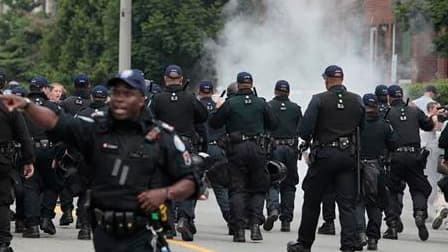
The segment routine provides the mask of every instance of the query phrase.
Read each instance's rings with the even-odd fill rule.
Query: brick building
[[[430,81],[437,78],[448,78],[448,62],[446,58],[442,58],[435,55],[432,50],[432,42],[433,34],[431,30],[422,31],[418,33],[411,34],[408,32],[402,32],[395,24],[393,9],[393,0],[363,0],[363,14],[365,18],[365,23],[367,27],[365,34],[369,41],[365,41],[365,51],[369,54],[370,63],[383,73],[382,79],[387,83],[403,80],[410,80],[420,82]]]

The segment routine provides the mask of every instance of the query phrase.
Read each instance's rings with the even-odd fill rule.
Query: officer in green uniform
[[[228,137],[228,145],[226,150],[226,154],[230,164],[229,171],[230,182],[229,189],[230,201],[231,223],[234,233],[233,242],[245,242],[245,233],[244,229],[246,212],[246,208],[248,212],[248,219],[251,230],[251,240],[262,240],[262,237],[259,226],[264,223],[263,208],[265,196],[270,186],[269,175],[265,169],[266,163],[266,150],[260,147],[264,139],[262,135],[266,133],[266,130],[274,130],[277,126],[277,119],[269,105],[265,100],[256,96],[252,91],[253,83],[252,76],[246,72],[242,72],[237,75],[238,91],[232,98],[225,101],[219,100],[217,104],[218,111],[212,113],[209,123],[211,127],[217,129],[225,126]]]
[[[277,220],[280,214],[281,226],[281,232],[290,232],[290,224],[293,219],[294,204],[295,198],[296,186],[299,182],[299,178],[297,169],[298,149],[298,130],[302,115],[301,108],[295,103],[289,100],[290,86],[288,82],[284,80],[279,80],[275,86],[275,97],[269,102],[274,112],[279,117],[279,126],[276,130],[271,132],[271,136],[275,138],[275,149],[272,154],[272,158],[283,163],[287,168],[287,176],[281,183],[277,183],[271,186],[267,200],[268,216],[263,227],[266,230],[271,230],[273,227],[273,223]],[[279,195],[281,195],[281,204],[279,201]]]

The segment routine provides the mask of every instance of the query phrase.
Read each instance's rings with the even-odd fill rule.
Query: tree
[[[429,25],[436,33],[434,41],[435,49],[436,53],[443,56],[448,56],[448,1],[444,0],[402,0],[400,1],[396,1],[395,6],[395,14],[397,21],[402,29],[406,31],[408,30],[415,33],[423,30]]]
[[[6,14],[0,15],[0,40],[0,66],[6,69],[7,78],[11,80],[27,80],[31,79],[30,69],[34,69],[39,53],[39,43],[42,38],[43,31],[42,27],[45,27],[48,21],[46,16],[42,13],[30,13],[32,9],[38,6],[33,0],[10,0],[4,2],[10,8]]]

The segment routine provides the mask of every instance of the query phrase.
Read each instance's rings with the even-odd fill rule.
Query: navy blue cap
[[[344,75],[342,68],[336,65],[331,65],[327,67],[322,75],[325,78],[329,78],[327,77],[334,78],[342,78]]]
[[[290,87],[289,83],[285,80],[280,80],[276,82],[275,89],[276,91],[280,91],[288,93],[290,92]]]
[[[39,76],[35,76],[30,82],[30,86],[32,86],[36,87],[40,89],[49,86],[49,82],[45,77]]]
[[[111,87],[115,85],[118,81],[121,81],[125,83],[131,87],[138,90],[144,95],[146,94],[146,85],[144,77],[141,75],[141,71],[139,70],[124,70],[114,77],[107,82],[107,85]]]
[[[206,94],[212,93],[214,88],[212,82],[209,80],[204,80],[200,82],[199,87],[199,91],[203,93],[208,93]]]
[[[375,89],[375,95],[378,96],[387,96],[388,94],[388,87],[386,85],[380,84],[382,85],[377,85]]]
[[[364,95],[362,99],[365,106],[374,107],[376,107],[378,105],[378,101],[376,95],[371,93],[368,93]]]
[[[18,96],[25,97],[27,93],[25,89],[21,87],[16,87],[12,89],[11,93],[16,95]]]
[[[167,76],[171,78],[180,78],[183,74],[182,75],[182,70],[180,66],[176,65],[169,65],[165,70],[165,76]]]
[[[390,87],[389,85],[387,92],[388,90],[388,95],[393,98],[399,98],[403,97],[403,91],[401,87],[397,85],[391,85]]]
[[[85,87],[89,85],[90,84],[90,80],[88,76],[85,74],[78,74],[74,79],[74,83],[75,87]]]
[[[253,79],[251,74],[247,72],[240,72],[239,74],[238,72],[237,79],[237,83],[241,84],[243,83],[247,83],[251,84],[253,83]]]
[[[108,91],[106,87],[102,85],[98,85],[94,87],[91,92],[93,97],[96,98],[107,98],[108,94]]]

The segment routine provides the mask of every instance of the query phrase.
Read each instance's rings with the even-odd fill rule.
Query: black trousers
[[[372,238],[378,240],[379,240],[381,236],[380,234],[382,219],[382,210],[377,206],[373,204],[366,204],[363,202],[359,202],[356,208],[357,233],[365,232],[368,238]],[[367,212],[368,219],[367,226],[366,226],[365,213]]]
[[[9,207],[12,202],[12,184],[11,179],[8,173],[4,174],[0,174],[0,244],[9,245],[12,239],[12,236],[10,232],[10,222]]]
[[[296,187],[299,182],[297,163],[298,156],[297,149],[286,145],[278,145],[272,154],[272,159],[278,161],[282,162],[287,168],[287,175],[285,179],[278,185],[274,185],[270,188],[267,203],[268,213],[275,209],[279,210],[280,214],[280,220],[283,221],[291,222],[293,219],[294,206],[295,198]]]
[[[352,154],[351,148],[343,151],[338,148],[324,147],[316,151],[315,160],[311,165],[303,182],[304,198],[302,209],[302,215],[299,233],[298,241],[306,247],[311,247],[315,239],[315,234],[320,212],[320,204],[324,195],[327,191],[327,186],[332,184],[336,195],[336,201],[338,204],[340,221],[342,229],[341,232],[341,250],[346,249],[352,249],[354,245],[354,240],[356,232],[355,207],[355,190],[356,186],[355,179],[355,160]]]
[[[418,153],[404,152],[396,152],[391,154],[391,167],[390,178],[393,184],[398,184],[402,181],[405,181],[409,188],[413,203],[414,217],[416,211],[423,211],[427,217],[427,201],[430,194],[431,194],[432,188],[427,178],[424,173],[424,165],[418,163]],[[398,200],[391,200],[390,204],[393,210],[392,212],[393,216],[392,219],[397,221],[399,216],[398,213],[401,213],[402,203]],[[392,199],[399,199],[399,194],[403,194],[403,187],[392,187],[390,192]]]
[[[131,236],[122,237],[114,236],[105,232],[101,227],[96,227],[93,232],[93,238],[94,248],[96,252],[112,252],[110,251],[119,252],[144,252],[153,251],[150,244],[151,234],[149,230],[142,230],[141,232],[137,232]]]
[[[335,211],[336,205],[336,195],[333,190],[331,186],[327,187],[329,188],[323,197],[322,204],[322,212],[323,218],[325,222],[334,222],[336,215]]]
[[[233,145],[231,150],[228,152],[230,185],[229,188],[230,203],[231,219],[232,226],[237,229],[242,229],[247,221],[251,224],[264,224],[263,208],[265,197],[270,185],[269,177],[265,168],[266,162],[266,154],[254,141],[244,141]]]

